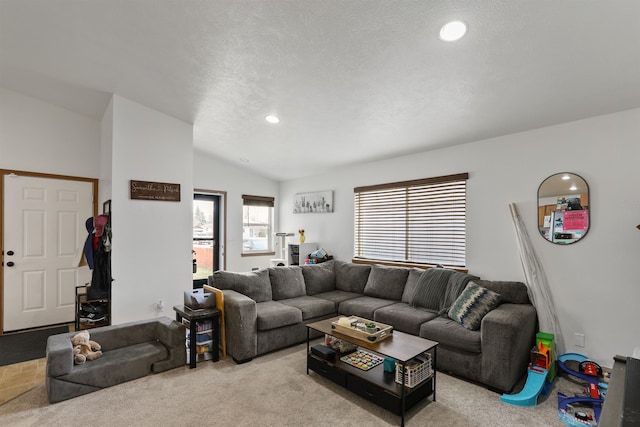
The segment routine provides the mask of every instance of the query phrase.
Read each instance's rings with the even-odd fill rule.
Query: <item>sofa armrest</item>
[[[167,317],[160,317],[156,319],[157,325],[157,339],[168,348],[178,348],[185,349],[185,329],[180,323]]]
[[[481,324],[482,366],[482,380],[485,384],[508,393],[525,372],[530,358],[530,351],[535,342],[535,336],[537,321],[536,309],[531,304],[515,304],[505,303],[488,313],[483,319]]]
[[[256,302],[250,298],[238,292],[231,290],[223,290],[224,298],[226,337],[227,352],[238,362],[249,360],[257,354],[257,313]]]
[[[72,334],[51,335],[47,340],[46,355],[47,362],[46,365],[47,377],[57,377],[71,373],[74,366],[74,358],[73,349],[70,338]]]
[[[168,353],[167,359],[154,363],[152,369],[154,373],[162,372],[171,369],[186,365],[185,330],[182,324],[167,317],[160,317],[156,319],[157,325],[157,337],[158,341],[167,347]]]

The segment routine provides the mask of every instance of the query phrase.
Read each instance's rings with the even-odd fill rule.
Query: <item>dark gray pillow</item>
[[[282,266],[280,267],[273,267],[268,269],[273,295],[273,300],[279,300],[298,297],[306,295],[305,283],[301,267],[297,266]]]
[[[334,266],[336,279],[336,289],[363,294],[371,268],[371,265],[349,263],[341,261],[333,261],[335,262]]]
[[[402,296],[401,302],[411,304],[416,287],[418,281],[422,274],[426,270],[417,268],[411,268],[408,275],[407,279]]]
[[[245,295],[257,302],[272,301],[272,290],[269,278],[269,273],[267,269],[260,270],[246,273],[219,271],[214,272],[211,277],[210,275],[212,286],[221,289],[230,289]]]
[[[304,278],[307,294],[308,295],[314,295],[320,293],[327,292],[335,290],[335,275],[333,265],[333,261],[328,261],[320,264],[301,266],[302,272]]]
[[[373,265],[364,290],[364,294],[368,296],[396,301],[400,301],[402,296],[409,272],[409,268],[396,267]]]

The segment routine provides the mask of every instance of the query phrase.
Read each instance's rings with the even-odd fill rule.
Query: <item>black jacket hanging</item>
[[[94,251],[94,267],[92,275],[91,285],[88,289],[87,293],[89,299],[111,298],[111,285],[112,281],[111,270],[111,252],[105,249],[105,238],[98,238],[98,245],[97,250]]]

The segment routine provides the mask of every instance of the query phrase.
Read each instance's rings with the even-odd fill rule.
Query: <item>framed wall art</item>
[[[324,191],[301,193],[297,193],[294,197],[294,204],[293,213],[332,213],[334,208],[333,203],[333,191],[329,190],[330,191]]]

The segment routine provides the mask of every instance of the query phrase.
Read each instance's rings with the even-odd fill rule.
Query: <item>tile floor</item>
[[[1,405],[18,396],[45,382],[46,366],[46,358],[42,358],[29,361],[4,366],[0,366],[0,405]],[[74,324],[69,324],[69,332],[75,331]]]
[[[0,367],[0,405],[22,394],[40,384],[45,382],[46,358],[43,358]]]

